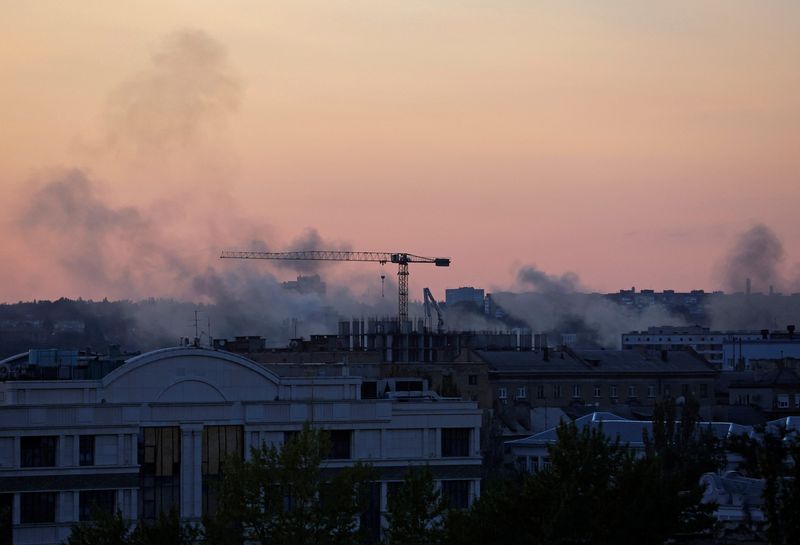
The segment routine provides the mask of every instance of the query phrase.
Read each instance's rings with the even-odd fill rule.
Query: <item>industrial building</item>
[[[0,526],[7,529],[2,539],[18,544],[55,544],[67,539],[72,525],[91,516],[90,505],[119,510],[127,520],[152,520],[162,511],[175,507],[184,521],[199,521],[203,514],[213,511],[216,499],[212,482],[219,477],[219,460],[230,454],[247,457],[251,447],[265,443],[278,445],[307,422],[330,431],[333,448],[325,467],[335,470],[360,460],[372,464],[378,473],[372,502],[364,520],[377,537],[390,483],[402,480],[409,465],[428,465],[442,491],[454,507],[467,507],[480,493],[480,411],[474,402],[443,398],[429,391],[424,380],[403,381],[401,376],[365,387],[363,378],[352,375],[346,365],[290,365],[284,375],[240,355],[193,345],[153,351],[129,359],[103,376],[79,378],[57,369],[72,365],[71,359],[59,362],[53,379],[6,379],[0,386],[0,506],[6,506]],[[21,357],[11,364],[22,365]]]

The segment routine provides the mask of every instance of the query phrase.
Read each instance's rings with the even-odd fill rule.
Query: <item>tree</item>
[[[784,545],[800,543],[800,468],[800,438],[783,427],[777,430],[762,430],[758,437],[743,435],[731,438],[727,448],[743,457],[738,469],[752,478],[763,478],[765,482],[763,494],[765,515],[768,523],[766,530],[766,535],[770,545]]]
[[[359,515],[363,512],[369,484],[372,473],[371,468],[359,463],[331,474],[322,467],[330,448],[329,435],[323,430],[313,429],[307,423],[302,431],[285,443],[282,448],[264,445],[252,448],[249,460],[229,459],[225,465],[219,490],[219,509],[215,518],[205,521],[209,542],[220,545],[240,543],[246,541],[275,545],[297,545],[303,543],[342,545],[356,542],[359,535]]]
[[[174,509],[168,513],[162,513],[157,521],[151,524],[141,521],[135,525],[124,519],[119,511],[112,514],[97,510],[93,510],[92,521],[82,522],[73,526],[67,541],[65,545],[192,545],[196,543],[201,535],[201,531],[194,526],[181,522],[178,514]]]
[[[611,545],[661,545],[670,537],[689,529],[704,528],[710,523],[708,512],[714,508],[699,504],[700,496],[686,492],[681,480],[672,479],[658,457],[637,457],[633,451],[616,440],[612,441],[600,426],[579,428],[573,423],[559,425],[556,443],[549,448],[550,467],[534,474],[495,483],[476,501],[468,512],[448,517],[447,544],[469,545],[483,543],[526,543],[534,545],[575,545],[582,544]]]
[[[389,498],[388,514],[386,516],[389,525],[386,531],[386,539],[389,545],[436,545],[442,542],[444,532],[443,527],[443,517],[446,510],[446,506],[440,492],[435,489],[433,475],[427,467],[422,469],[410,468],[399,490],[394,496]]]

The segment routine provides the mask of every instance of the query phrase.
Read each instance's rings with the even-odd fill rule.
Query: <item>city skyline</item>
[[[402,251],[454,260],[450,269],[411,268],[412,298],[428,285],[440,299],[446,287],[475,286],[492,291],[527,287],[520,274],[527,266],[558,279],[574,274],[579,290],[610,292],[631,288],[744,291],[741,279],[725,272],[730,255],[753,256],[736,248],[749,235],[770,264],[761,282],[755,271],[753,291],[800,291],[800,226],[794,216],[800,169],[799,41],[793,27],[800,10],[792,1],[679,3],[646,6],[629,1],[521,3],[509,0],[501,3],[366,5],[353,2],[138,4],[135,10],[112,5],[11,2],[0,25],[8,45],[0,54],[0,195],[7,208],[0,222],[0,247],[9,266],[0,271],[0,301],[65,297],[104,298],[146,297],[213,298],[209,286],[273,275],[282,282],[306,271],[259,264],[218,262],[221,249]],[[324,268],[322,276],[367,298],[379,295],[381,273],[393,281],[396,268],[355,264]]]

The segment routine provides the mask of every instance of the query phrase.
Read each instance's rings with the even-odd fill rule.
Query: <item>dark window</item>
[[[553,388],[553,397],[558,399],[562,397],[562,386],[560,385],[554,385]]]
[[[181,452],[180,427],[149,427],[141,429],[139,438],[140,482],[140,516],[147,521],[154,521],[158,519],[159,514],[168,512],[172,509],[179,509],[180,489],[180,472]]]
[[[404,483],[403,481],[391,481],[387,483],[387,509],[391,506],[394,499],[403,487]]]
[[[13,519],[12,515],[13,509],[13,494],[0,494],[0,545],[12,545],[13,541]]]
[[[79,492],[79,521],[86,521],[93,520],[97,514],[102,514],[113,515],[116,510],[116,490],[85,490]]]
[[[91,435],[81,435],[79,441],[79,466],[89,466],[94,465],[95,447],[95,436]]]
[[[478,375],[470,374],[472,375],[468,375],[468,384],[473,386],[478,384]]]
[[[233,456],[242,461],[244,455],[243,440],[243,426],[207,426],[203,428],[202,463],[203,513],[209,515],[216,513],[218,505],[218,485],[224,470],[224,463],[227,458]]]
[[[362,382],[361,389],[361,399],[377,399],[377,383],[374,381],[366,381]]]
[[[539,384],[541,385],[537,385],[537,398],[540,399],[544,399],[545,397],[544,389],[544,385]]]
[[[351,459],[351,438],[352,434],[351,430],[330,430],[331,450],[328,459]]]
[[[56,451],[58,439],[57,436],[31,436],[27,437],[23,436],[21,439],[21,467],[52,467],[56,466]]]
[[[416,380],[399,380],[395,382],[395,392],[402,392],[423,391],[423,382]]]
[[[470,447],[470,428],[443,428],[441,431],[441,457],[462,457],[469,456]]]
[[[20,520],[22,524],[39,523],[51,523],[55,522],[56,506],[56,493],[52,492],[38,492],[34,493],[20,493]]]
[[[708,385],[705,383],[701,383],[699,389],[700,387],[700,397],[703,398],[707,398],[708,396]]]
[[[441,483],[442,486],[441,490],[443,499],[445,498],[450,509],[467,509],[469,506],[469,489],[470,481],[466,480],[448,480]]]

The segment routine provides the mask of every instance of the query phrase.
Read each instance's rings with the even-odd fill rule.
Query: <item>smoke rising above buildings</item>
[[[228,116],[237,110],[241,101],[242,83],[231,64],[224,46],[205,32],[197,29],[185,29],[168,34],[154,54],[148,67],[119,85],[110,95],[105,116],[108,146],[112,149],[147,154],[168,152],[196,144],[223,126]]]
[[[776,234],[764,224],[757,224],[739,235],[735,243],[721,263],[721,272],[724,289],[730,292],[745,291],[748,280],[752,283],[752,288],[756,291],[768,292],[771,287],[782,290],[788,288],[790,283],[781,273],[781,268],[785,255],[783,244]]]
[[[538,269],[534,266],[525,266],[518,271],[517,278],[520,284],[533,287],[535,292],[546,293],[572,293],[581,290],[580,280],[577,274],[571,272],[567,272],[559,276],[549,274]]]

